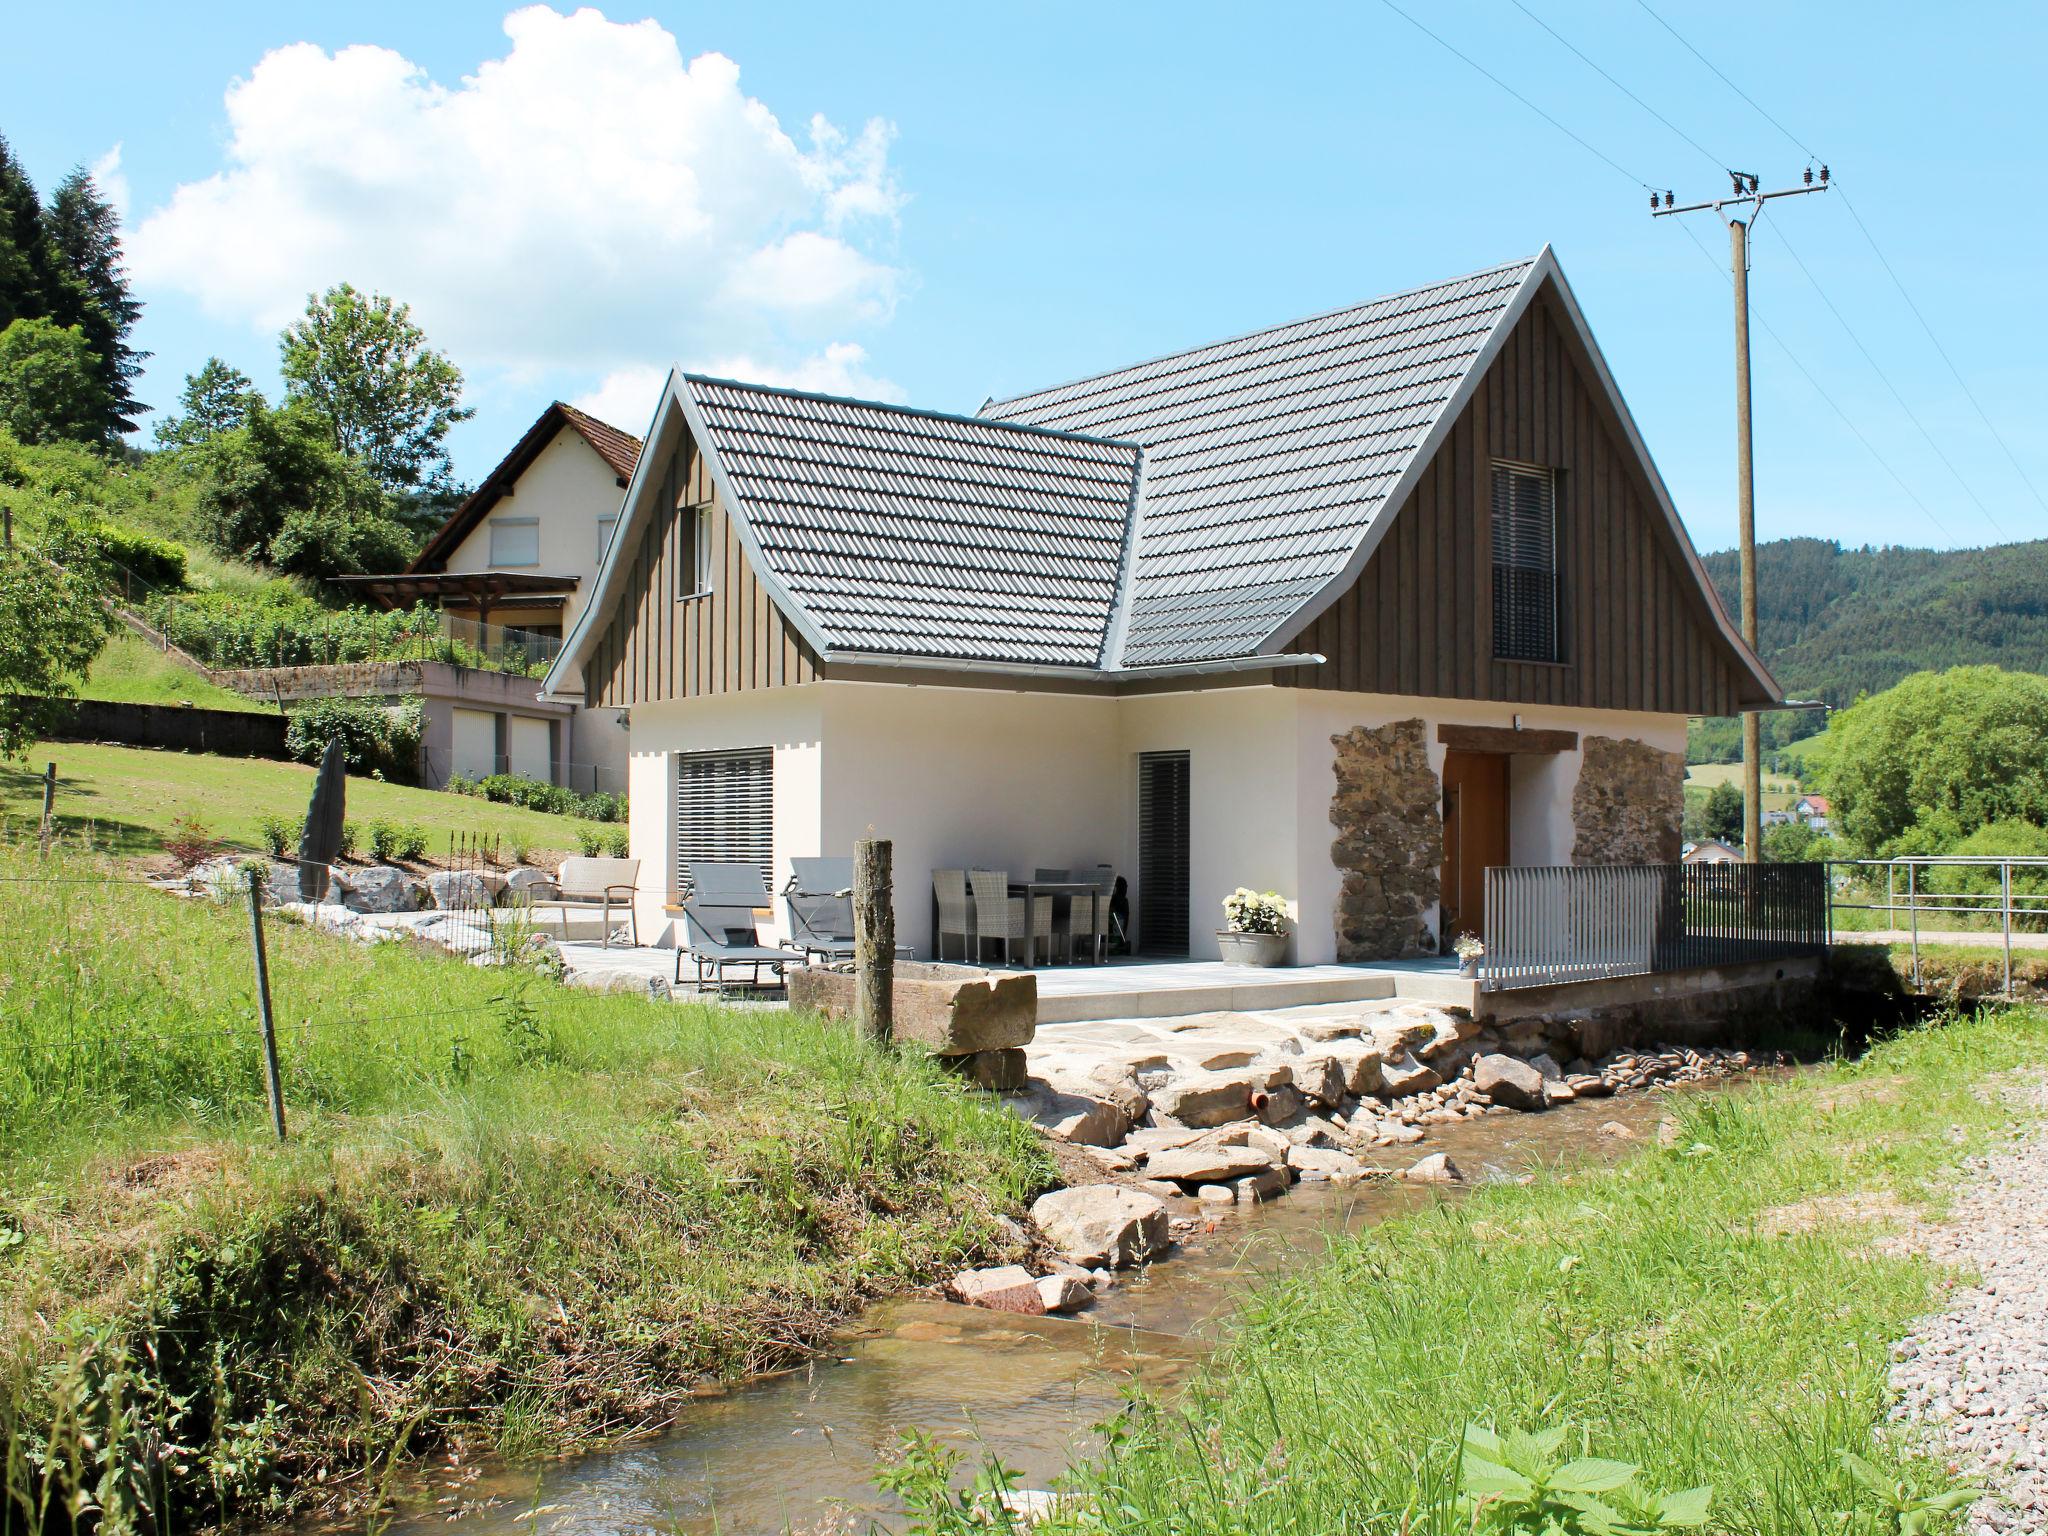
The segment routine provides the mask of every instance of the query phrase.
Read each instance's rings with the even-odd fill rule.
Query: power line
[[[1381,0],[1381,4],[1469,66],[1626,179],[1645,190],[1658,190],[1628,170],[1551,114],[1528,98],[1390,0]]]
[[[2048,512],[2048,500],[2028,473],[1959,370],[1838,180],[1834,183],[1846,210],[1953,378],[2037,504]],[[1654,20],[1724,84],[1812,161],[1820,157],[1729,77],[1644,0],[1636,0],[1640,8]]]
[[[1516,8],[1594,71],[1667,129],[1695,149],[1719,169],[1728,170],[1727,162],[1715,155],[1573,44],[1520,0],[1512,0]]]
[[[1753,317],[1824,402],[1829,406],[1901,490],[1944,537],[1952,537],[1944,524],[1916,494],[1830,394],[1826,391],[1785,340],[1775,330],[1764,316],[1752,309]],[[1704,259],[1719,274],[1723,281],[1732,283],[1732,278],[1719,261],[1714,258],[1690,227],[1681,221],[1680,225]]]
[[[2003,435],[1993,423],[1975,394],[1970,388],[1923,314],[1845,193],[1843,197],[1844,205],[1936,351],[2017,474],[2044,511],[2048,511],[2048,501],[2020,463]]]
[[[1807,280],[1924,439],[2001,539],[2006,537],[2005,531],[1987,506],[1936,442],[1888,375],[1869,350],[1786,236],[1780,233],[1779,238]]]
[[[1661,26],[1731,90],[1762,116],[1811,160],[1821,158],[1779,122],[1695,47],[1645,0],[1635,0],[1640,8]]]

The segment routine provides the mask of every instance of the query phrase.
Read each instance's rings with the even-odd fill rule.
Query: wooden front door
[[[1508,828],[1509,807],[1508,758],[1501,754],[1453,750],[1446,753],[1442,778],[1444,858],[1441,873],[1443,947],[1447,950],[1461,933],[1484,933],[1484,870],[1509,863]]]

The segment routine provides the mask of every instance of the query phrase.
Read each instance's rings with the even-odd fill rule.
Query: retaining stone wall
[[[1428,920],[1429,909],[1439,901],[1442,852],[1441,793],[1438,777],[1430,768],[1424,721],[1416,718],[1376,728],[1360,726],[1333,738],[1336,785],[1329,816],[1338,833],[1330,853],[1343,878],[1335,912],[1337,958],[1340,962],[1412,957],[1436,953],[1437,942]]]

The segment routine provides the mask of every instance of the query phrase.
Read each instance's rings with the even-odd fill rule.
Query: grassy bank
[[[78,691],[83,698],[116,702],[168,705],[184,705],[241,712],[269,712],[265,705],[210,681],[206,676],[170,657],[128,629],[116,627]]]
[[[259,1512],[362,1491],[393,1452],[461,1440],[527,1451],[662,1422],[697,1381],[788,1359],[861,1298],[941,1274],[989,1243],[996,1211],[1015,1207],[1047,1174],[1031,1135],[929,1066],[803,1018],[592,994],[394,944],[367,950],[285,923],[271,925],[269,951],[291,1141],[269,1139],[244,910],[176,900],[132,885],[0,883],[0,1410],[19,1448],[84,1457],[66,1476],[96,1501],[169,1506],[180,1529],[222,1508]],[[46,865],[0,850],[0,878],[104,879],[120,869],[73,855]]]
[[[1919,1495],[1946,1486],[1939,1467],[1876,1433],[1886,1413],[1887,1347],[1934,1298],[1931,1270],[1877,1241],[1887,1221],[1939,1200],[1960,1158],[2009,1128],[1986,1076],[2048,1063],[2048,1016],[2028,1009],[1916,1032],[1799,1081],[1674,1101],[1678,1141],[1609,1169],[1559,1174],[1526,1187],[1498,1186],[1336,1242],[1324,1263],[1261,1292],[1191,1399],[1134,1413],[1108,1457],[1079,1476],[1080,1502],[1043,1530],[1202,1533],[1434,1533],[1581,1528],[1482,1524],[1458,1510],[1461,1435],[1469,1423],[1534,1430],[1566,1425],[1567,1456],[1586,1454],[1640,1465],[1642,1484],[1665,1492],[1711,1485],[1713,1529],[1753,1533],[1892,1532],[1908,1527],[1845,1471],[1840,1453],[1855,1452]],[[932,1497],[931,1463],[912,1457],[911,1492]],[[957,1516],[939,1515],[938,1530],[970,1530]]]
[[[30,826],[40,814],[42,764],[55,760],[59,772],[58,817],[64,831],[110,851],[130,855],[155,853],[174,819],[188,815],[198,818],[214,836],[245,851],[260,848],[260,824],[266,816],[301,817],[306,811],[316,771],[308,765],[75,742],[51,742],[33,746],[25,763],[0,763],[0,821]],[[379,819],[425,825],[431,832],[429,854],[443,853],[449,832],[501,838],[506,849],[521,845],[536,854],[575,852],[579,820],[441,791],[424,790],[351,775],[347,791],[348,819],[364,824]]]

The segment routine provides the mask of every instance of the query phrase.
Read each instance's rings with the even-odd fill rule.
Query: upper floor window
[[[1493,653],[1497,659],[1545,662],[1561,661],[1555,499],[1556,475],[1551,469],[1497,462],[1492,467],[1491,508]]]
[[[490,520],[490,565],[497,568],[533,567],[540,563],[538,520],[533,518],[513,519],[495,517]]]
[[[607,516],[597,520],[597,558],[601,562],[610,541],[614,529],[618,520],[616,516]]]
[[[711,589],[711,563],[709,557],[710,505],[686,505],[679,508],[677,537],[678,555],[676,596],[680,599],[707,595]]]

